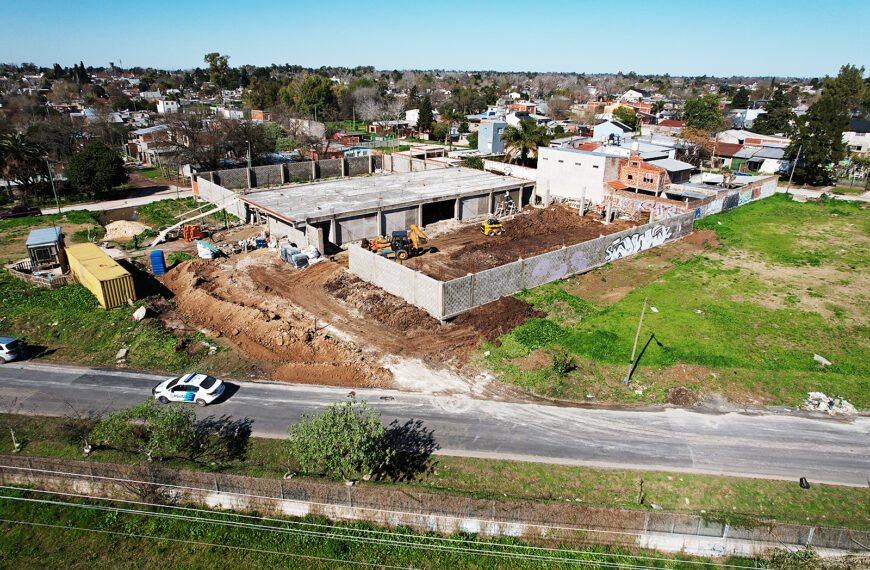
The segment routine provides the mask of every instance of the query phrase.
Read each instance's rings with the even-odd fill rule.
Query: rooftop
[[[457,196],[472,196],[490,192],[515,188],[528,184],[527,181],[468,168],[439,168],[424,171],[376,176],[357,177],[291,186],[239,195],[239,199],[289,222],[306,220],[312,222],[323,221],[333,217],[367,212],[383,208],[393,208],[405,205],[410,206],[453,198]]]
[[[61,235],[62,231],[59,226],[54,226],[56,227],[33,229],[30,233],[26,241],[26,246],[31,247],[57,243]]]
[[[689,163],[674,159],[667,158],[665,159],[661,159],[649,162],[649,164],[663,168],[670,172],[676,172],[690,170],[694,170],[695,166]]]

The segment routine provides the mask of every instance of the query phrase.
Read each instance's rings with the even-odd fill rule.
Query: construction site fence
[[[508,536],[533,539],[544,537],[571,542],[641,546],[656,543],[679,549],[701,540],[746,541],[757,544],[758,554],[765,547],[812,547],[844,551],[865,551],[870,541],[870,531],[770,522],[742,526],[721,521],[726,515],[711,513],[704,516],[639,509],[599,508],[564,502],[528,502],[513,500],[493,500],[372,485],[349,486],[339,483],[301,479],[271,479],[211,472],[166,468],[153,464],[118,464],[67,459],[0,455],[0,482],[5,485],[28,486],[35,490],[69,492],[97,498],[144,500],[155,503],[197,505],[277,516],[324,516],[333,521],[365,520],[389,528],[405,526],[420,531],[444,533],[469,532],[489,536]]]
[[[686,213],[657,221],[560,249],[447,281],[440,281],[355,245],[349,246],[349,269],[351,273],[422,309],[435,318],[444,321],[469,310],[507,296],[560,279],[585,272],[620,258],[629,256],[691,233],[695,213]]]

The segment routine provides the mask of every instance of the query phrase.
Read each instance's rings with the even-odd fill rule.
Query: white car
[[[192,372],[185,375],[162,382],[152,389],[152,393],[155,399],[164,404],[171,402],[184,402],[195,403],[202,407],[214,402],[225,391],[225,384],[220,380],[208,375]]]

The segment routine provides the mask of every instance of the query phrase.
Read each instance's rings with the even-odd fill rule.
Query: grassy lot
[[[209,204],[197,203],[194,198],[187,198],[162,200],[138,206],[137,211],[140,222],[158,228],[164,228],[175,224],[184,219],[177,216],[189,213],[188,217],[198,214],[192,211],[201,207],[203,212],[215,207]],[[200,220],[217,224],[223,225],[225,216],[221,213],[217,213]],[[235,216],[229,215],[230,222],[235,220]]]
[[[835,194],[854,195],[860,195],[868,191],[862,186],[851,187],[843,186],[839,186],[832,188],[831,192]]]
[[[643,568],[715,568],[698,558],[663,556],[657,553],[609,549],[579,545],[580,551],[559,549],[555,542],[544,543],[546,550],[537,549],[516,539],[479,539],[469,534],[455,534],[447,541],[435,534],[416,533],[405,528],[387,529],[362,522],[333,524],[321,517],[269,519],[242,518],[231,512],[182,511],[162,507],[133,513],[113,510],[129,506],[103,501],[71,501],[34,491],[6,489],[0,491],[0,515],[9,522],[0,522],[0,565],[11,568],[131,568],[154,567],[183,568],[351,568],[361,564],[378,567],[405,568],[538,568],[598,567],[597,562],[628,565],[643,564]],[[747,567],[764,567],[756,560],[732,557],[726,562]],[[32,502],[36,499],[66,502],[62,505]],[[169,518],[173,515],[187,515],[188,519]]]
[[[188,371],[192,368],[208,369],[223,360],[221,352],[211,356],[207,355],[208,349],[200,342],[206,338],[199,334],[179,335],[169,331],[156,319],[147,319],[137,322],[132,319],[132,314],[139,304],[108,310],[100,308],[94,296],[82,286],[76,284],[53,290],[32,287],[17,280],[4,271],[0,273],[0,298],[3,308],[0,318],[0,334],[22,338],[32,347],[36,358],[92,366],[110,366],[115,364],[115,356],[120,348],[128,347],[127,365],[136,368],[174,372]]]
[[[756,524],[768,520],[870,529],[870,489],[815,484],[808,490],[801,489],[796,482],[659,472],[599,469],[510,461],[434,456],[429,469],[409,482],[375,481],[359,484],[388,486],[413,491],[427,491],[495,500],[521,500],[568,503],[596,507],[613,507],[644,510],[655,504],[667,511],[698,514],[703,511],[708,518],[736,523]],[[69,441],[60,418],[0,414],[0,433],[8,434],[9,427],[14,427],[18,438],[26,443],[22,455],[82,459],[80,446]],[[288,452],[284,440],[252,438],[245,460],[219,466],[206,466],[182,460],[166,461],[171,466],[209,470],[218,469],[226,472],[268,478],[281,478],[293,465],[287,465]],[[135,462],[137,457],[114,450],[97,450],[89,456],[92,461]],[[0,452],[11,451],[11,441],[7,434],[0,440]],[[644,492],[643,505],[639,501],[641,483]]]
[[[867,297],[870,290],[870,210],[845,202],[799,203],[778,195],[698,222],[695,230],[711,229],[720,245],[697,250],[693,256],[676,256],[651,280],[630,280],[631,275],[643,276],[645,266],[661,259],[662,252],[651,251],[586,274],[518,294],[548,314],[546,318],[533,319],[484,349],[490,353],[477,361],[499,372],[503,378],[545,396],[595,401],[664,402],[670,389],[680,386],[705,394],[718,393],[735,402],[798,405],[812,389],[844,397],[860,408],[870,408],[870,358]],[[639,351],[653,332],[664,347],[652,343],[642,357],[630,390],[622,385],[645,297],[653,308],[645,313]],[[823,370],[812,358],[816,352],[834,363]],[[614,293],[618,282],[623,290],[614,300],[600,292]]]
[[[65,236],[66,244],[85,242],[88,238],[99,239],[105,231],[95,218],[100,212],[78,211],[71,211],[63,214],[55,214],[0,220],[0,264],[4,264],[27,257],[25,242],[30,231],[34,229],[60,225]]]

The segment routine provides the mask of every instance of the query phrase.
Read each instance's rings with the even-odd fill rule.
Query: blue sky
[[[491,69],[503,71],[540,71],[669,73],[673,75],[736,75],[817,76],[835,73],[842,64],[870,65],[869,0],[767,0],[716,2],[701,0],[601,0],[503,1],[405,0],[401,2],[380,0],[263,1],[259,2],[185,1],[0,0],[4,37],[0,46],[0,61],[71,65],[81,60],[90,65],[116,64],[176,68],[201,67],[204,53],[215,51],[231,55],[231,65],[289,63],[308,67],[372,65],[380,69]]]

